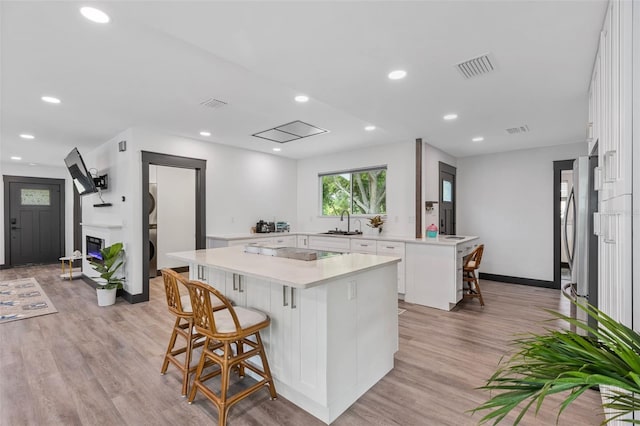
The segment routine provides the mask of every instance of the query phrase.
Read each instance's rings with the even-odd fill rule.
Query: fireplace
[[[105,239],[100,238],[86,235],[86,254],[87,260],[97,262],[102,262],[103,260],[100,251],[102,249],[105,247]]]

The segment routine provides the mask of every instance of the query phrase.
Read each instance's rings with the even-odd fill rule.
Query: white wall
[[[538,149],[516,151],[472,157],[459,158],[457,163],[458,195],[457,211],[458,235],[478,235],[486,246],[480,271],[486,273],[549,281],[553,281],[553,161],[571,159],[587,154],[587,143],[578,143]]]
[[[49,178],[56,179],[65,179],[65,198],[64,202],[65,208],[65,254],[69,254],[74,251],[73,244],[73,188],[67,168],[62,163],[60,167],[31,166],[18,163],[2,163],[0,170],[1,175]],[[0,264],[4,264],[5,260],[4,245],[4,180],[0,185],[0,198],[2,205],[0,209],[0,241]]]
[[[424,206],[424,201],[439,201],[439,163],[443,162],[453,167],[457,167],[457,159],[439,149],[432,146],[427,143],[423,143],[423,174],[423,181],[422,185],[423,192],[422,196],[423,204],[422,208],[423,214],[423,218],[422,222],[423,226],[422,235],[425,236],[426,227],[433,223],[440,228],[439,215],[439,204],[434,204],[434,209],[430,212],[426,212]],[[460,234],[459,229],[457,229],[457,233]],[[458,189],[458,184],[455,188]]]
[[[142,198],[148,191],[142,188],[142,151],[161,153],[207,160],[206,181],[207,200],[206,205],[207,234],[218,233],[248,232],[259,218],[289,220],[295,229],[296,193],[296,161],[275,156],[161,133],[147,129],[133,128],[115,137],[85,157],[88,166],[109,169],[113,185],[109,194],[105,194],[105,201],[114,203],[113,207],[99,209],[83,206],[83,212],[90,211],[91,222],[102,220],[106,222],[123,222],[122,237],[127,252],[126,289],[130,294],[142,294],[143,245],[142,238]],[[127,152],[118,153],[117,144],[119,140],[127,140]],[[126,201],[121,201],[122,196],[126,196]]]
[[[297,176],[298,182],[298,205],[297,209],[298,225],[295,229],[305,232],[321,232],[338,227],[345,230],[347,225],[334,218],[321,217],[321,213],[318,174],[364,167],[387,165],[387,220],[384,226],[384,234],[389,235],[412,235],[415,227],[415,210],[414,206],[415,194],[415,142],[391,144],[307,159],[299,160]],[[365,225],[367,219],[361,218],[363,233],[378,233]],[[354,229],[354,219],[352,219],[352,229]]]
[[[157,197],[156,203],[157,213],[157,268],[159,269],[181,266],[186,266],[185,262],[170,258],[165,254],[172,252],[194,250],[196,246],[195,205],[196,201],[195,190],[195,170],[160,166],[156,166]]]

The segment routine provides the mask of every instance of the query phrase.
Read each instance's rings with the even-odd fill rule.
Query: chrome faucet
[[[347,216],[347,231],[349,234],[350,230],[350,214],[347,210],[343,210],[340,217],[340,221],[343,221],[344,219],[344,215],[346,212]]]

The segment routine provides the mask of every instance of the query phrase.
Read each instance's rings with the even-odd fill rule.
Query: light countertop
[[[275,282],[285,285],[302,289],[317,286],[334,279],[343,278],[353,274],[400,262],[401,258],[395,257],[350,253],[312,261],[306,261],[246,253],[243,246],[234,246],[221,248],[168,253],[167,256],[193,264],[204,265],[230,272]],[[268,234],[254,234],[259,236]]]
[[[424,244],[453,246],[477,239],[477,236],[460,236],[462,239],[448,238],[452,236],[439,235],[434,238],[415,238],[404,236],[380,234],[344,235],[329,234],[309,232],[289,232],[279,233],[274,232],[270,233],[259,233],[213,234],[207,235],[207,238],[229,241],[249,239],[277,237],[296,236],[300,235],[335,238],[363,239],[368,240],[391,241],[402,242],[416,244]]]

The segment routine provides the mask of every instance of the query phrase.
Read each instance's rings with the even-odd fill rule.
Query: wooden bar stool
[[[163,277],[168,307],[169,311],[176,317],[172,332],[162,366],[161,370],[161,374],[165,374],[170,363],[174,364],[181,372],[183,377],[182,382],[182,396],[186,396],[189,382],[189,375],[196,370],[197,365],[191,366],[192,350],[197,347],[204,345],[204,336],[194,332],[193,321],[193,317],[190,298],[188,294],[181,296],[179,289],[179,283],[186,286],[188,280],[178,273],[170,269],[163,269],[161,272]],[[181,336],[185,341],[184,345],[176,346],[178,336]],[[216,303],[214,306],[219,309],[224,307],[221,303]],[[184,353],[184,362],[177,357]]]
[[[197,281],[189,281],[187,285],[191,299],[195,327],[197,332],[205,336],[206,340],[196,372],[188,400],[191,405],[199,389],[219,410],[219,426],[225,426],[229,407],[267,385],[272,399],[278,398],[259,331],[269,326],[270,320],[267,315],[261,312],[240,307],[233,307],[229,301],[213,287]],[[242,378],[247,368],[263,378],[250,387],[232,395],[228,395],[231,370],[236,370]],[[216,394],[204,383],[220,374],[221,377],[220,395]],[[222,302],[227,309],[214,311],[211,304],[214,297]],[[215,371],[204,373],[206,361],[211,361],[219,367]],[[260,356],[262,368],[247,361],[254,356]],[[218,349],[209,344],[213,341],[221,343]],[[235,352],[231,346],[235,344]]]
[[[478,298],[482,307],[484,303],[479,283],[479,280],[476,275],[476,271],[480,265],[485,245],[481,244],[472,251],[466,259],[463,269],[463,299]]]

